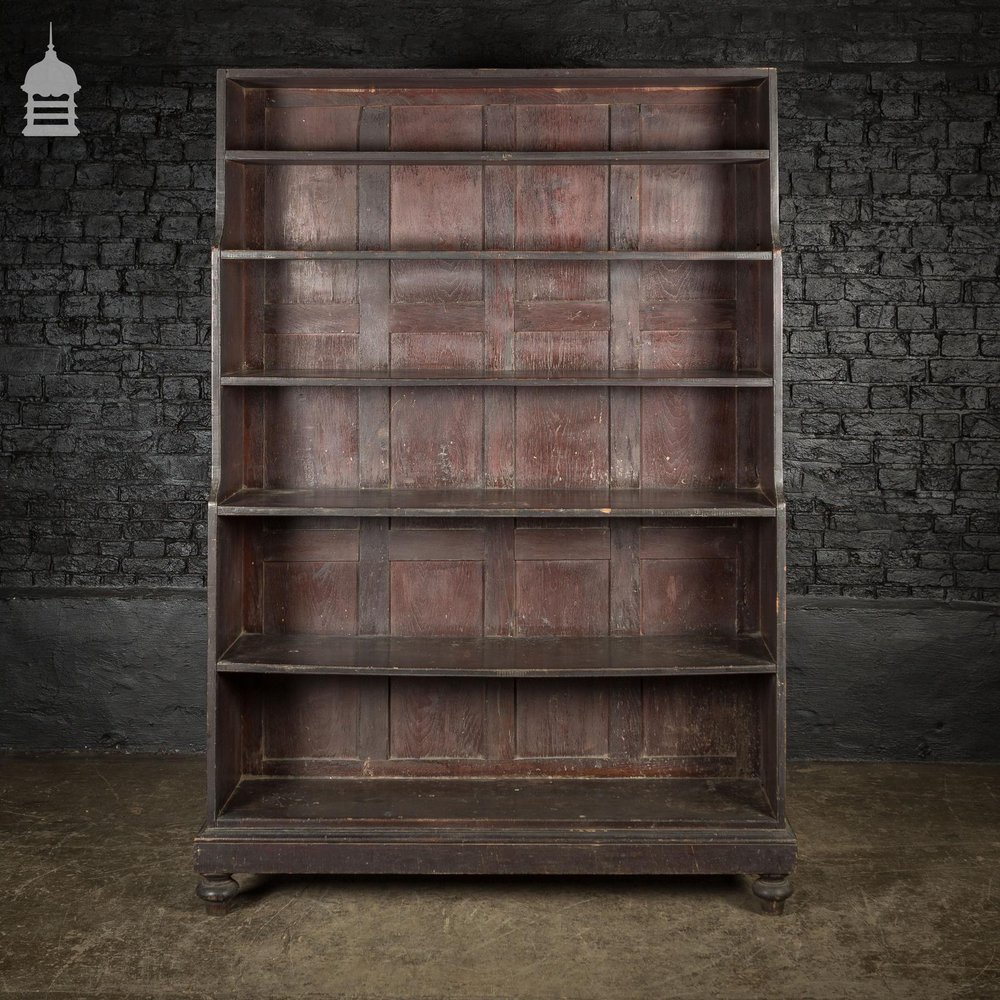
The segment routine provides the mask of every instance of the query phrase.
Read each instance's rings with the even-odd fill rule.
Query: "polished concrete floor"
[[[1000,997],[1000,766],[819,764],[793,766],[789,779],[790,815],[801,842],[795,891],[783,918],[759,916],[743,879],[720,877],[613,880],[244,879],[247,891],[226,917],[207,916],[194,898],[189,843],[200,821],[202,761],[193,757],[0,757],[0,998],[80,1000],[139,998],[269,998],[482,998],[622,1000],[626,998],[976,998]]]

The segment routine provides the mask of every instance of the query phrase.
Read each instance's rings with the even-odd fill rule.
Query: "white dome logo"
[[[75,73],[72,68],[57,57],[52,39],[52,26],[49,22],[49,42],[44,58],[29,68],[21,89],[27,94],[26,123],[23,134],[29,136],[75,136],[80,134],[76,124],[75,95],[80,89]]]

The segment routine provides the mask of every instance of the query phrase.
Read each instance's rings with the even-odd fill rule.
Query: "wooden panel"
[[[399,389],[392,392],[392,426],[391,481],[397,487],[432,486],[478,486],[482,482],[483,462],[482,446],[483,402],[481,389]]]
[[[451,261],[421,261],[394,261],[391,266],[391,298],[394,303],[473,303],[483,301],[483,268],[479,262]]]
[[[444,334],[470,332],[481,336],[484,324],[483,308],[481,304],[451,303],[436,302],[430,303],[395,304],[390,308],[389,319],[390,332],[397,333],[430,332]]]
[[[512,636],[515,631],[516,576],[515,549],[515,522],[511,519],[503,519],[490,525],[487,532],[484,572],[484,636]],[[505,692],[500,688],[496,694],[502,699]]]
[[[700,165],[642,167],[641,231],[640,250],[680,250],[735,249],[735,202],[733,174],[734,167],[723,165]]]
[[[477,334],[455,334],[444,336],[434,333],[406,333],[392,335],[392,363],[402,369],[421,369],[432,370],[455,369],[469,371],[479,370],[482,362],[482,337]]]
[[[610,533],[608,527],[576,528],[556,529],[548,528],[517,529],[515,533],[515,551],[517,560],[541,560],[608,559],[610,555]]]
[[[313,388],[267,390],[266,417],[267,428],[264,437],[264,472],[266,485],[273,489],[350,487],[358,485],[357,390]]]
[[[277,150],[348,150],[357,148],[359,108],[349,106],[280,107],[270,106],[266,108],[266,148]]]
[[[400,250],[413,249],[457,250],[482,248],[482,172],[477,167],[397,166],[391,168],[391,248]]]
[[[396,528],[391,532],[389,542],[389,558],[394,561],[409,560],[483,560],[487,532],[483,529],[461,528],[440,529]]]
[[[607,681],[599,680],[527,680],[517,682],[516,749],[518,758],[539,757],[602,757],[608,754],[609,697]]]
[[[725,389],[676,388],[676,389],[642,389],[642,486],[647,487],[717,488],[735,485],[736,455],[735,390]]]
[[[597,369],[607,365],[606,304],[609,291],[606,266],[579,264],[518,264],[516,275],[516,300],[522,304],[539,300],[543,312],[530,312],[524,305],[518,307],[519,320],[514,363],[522,369],[566,368]],[[538,250],[599,249],[607,247],[607,172],[594,166],[577,168],[519,167],[517,173],[516,247]],[[608,108],[567,108],[545,106],[517,108],[518,147],[524,149],[567,149],[567,144],[582,143],[584,148],[607,148]],[[593,316],[595,303],[599,303],[598,322],[587,325],[573,320],[564,328],[552,321],[539,325],[547,313],[551,318],[555,302],[565,302],[570,309],[558,315],[570,320],[576,307]]]
[[[604,105],[552,105],[519,105],[516,109],[516,141],[518,150],[547,150],[608,149],[608,107]]]
[[[585,331],[549,331],[541,332],[520,330],[516,333],[514,343],[514,365],[518,370],[543,372],[550,371],[605,371],[608,363],[608,339],[606,331],[601,330]]]
[[[608,394],[604,389],[523,389],[518,392],[516,415],[516,473],[518,486],[590,487],[608,484],[609,465],[608,442]]]
[[[733,560],[738,557],[740,539],[736,527],[716,520],[706,525],[688,524],[652,523],[646,522],[638,531],[639,556],[643,559],[724,559]]]
[[[516,301],[521,302],[534,300],[591,301],[608,298],[608,266],[604,263],[582,263],[576,262],[542,263],[518,261],[516,265]]]
[[[263,606],[263,626],[265,632],[349,635],[357,632],[357,562],[294,563],[269,562],[264,565]]]
[[[483,393],[483,486],[490,488],[510,488],[514,487],[515,471],[515,420],[516,390],[512,388],[484,388]]]
[[[357,560],[359,549],[359,534],[357,529],[341,528],[291,529],[264,530],[261,538],[260,555],[263,560],[279,562],[344,562]]]
[[[515,327],[517,331],[566,331],[581,332],[598,331],[606,336],[609,328],[609,306],[606,302],[558,301],[536,301],[517,304],[515,315]]]
[[[315,332],[325,335],[357,335],[359,327],[358,307],[355,303],[324,302],[320,303],[273,303],[266,306],[264,312],[264,333],[273,336]]]
[[[642,299],[646,302],[686,303],[728,302],[732,308],[736,293],[736,263],[729,261],[645,261],[640,263]],[[729,325],[734,321],[730,312]]]
[[[747,687],[746,678],[669,678],[643,680],[643,754],[648,757],[665,756],[688,757],[738,757],[743,748],[754,743],[747,730],[757,727],[754,721],[755,707],[752,689]]]
[[[265,302],[262,307],[263,341],[263,367],[270,369],[291,367],[320,369],[354,367],[357,363],[357,335],[359,327],[357,300],[357,267],[352,263],[306,260],[302,261],[265,261]]]
[[[393,758],[483,758],[485,751],[485,686],[483,681],[456,678],[436,679],[397,678],[392,680],[390,687],[390,751]]]
[[[427,106],[397,105],[392,108],[391,119],[391,148],[398,150],[477,150],[482,148],[483,123],[481,107],[477,105]]]
[[[358,632],[365,635],[386,635],[390,630],[389,605],[389,519],[370,519],[361,523],[359,531],[358,578],[359,610]]]
[[[355,264],[324,260],[277,260],[264,262],[266,297],[267,303],[326,303],[331,302],[349,303],[357,301],[357,280]]]
[[[609,618],[609,568],[607,560],[582,560],[527,560],[518,562],[516,572],[518,633],[525,636],[564,635],[578,636],[607,634]]]
[[[523,166],[518,168],[516,226],[518,248],[528,250],[590,250],[607,248],[607,207],[608,191],[606,170],[601,167],[580,166],[576,167]]]
[[[611,528],[612,543],[609,563],[610,586],[609,635],[635,635],[640,632],[641,618],[640,529],[638,524],[617,522]]]
[[[676,92],[659,95],[641,108],[641,132],[642,148],[675,150],[696,149],[730,149],[736,147],[736,91],[720,88]]]
[[[696,633],[735,635],[736,617],[736,570],[733,562],[720,560],[667,558],[641,560],[642,630],[645,635],[678,635]]]
[[[734,371],[736,367],[736,357],[735,334],[732,328],[723,329],[666,331],[656,330],[643,330],[641,363],[644,369],[654,369],[663,371],[678,370],[705,370]]]
[[[486,319],[483,360],[484,368],[510,370],[515,366],[514,330],[515,267],[513,263],[496,261],[484,264]],[[513,166],[489,166],[484,169],[484,249],[512,249],[515,245],[515,224],[516,172]],[[492,150],[512,149],[515,145],[515,111],[510,105],[495,104],[484,107],[484,148]]]
[[[391,632],[395,635],[479,636],[483,629],[483,570],[481,561],[444,561],[400,561],[391,563],[390,584]]]
[[[267,245],[276,248],[303,249],[351,249],[356,247],[357,220],[357,170],[348,166],[272,165],[265,168],[266,230]]]
[[[368,685],[367,680],[355,678],[315,678],[293,677],[266,684],[263,702],[264,757],[273,759],[294,758],[358,758],[358,717],[361,698]]]
[[[733,370],[737,367],[735,298],[736,294],[735,268],[732,262],[645,262],[641,264],[641,363],[643,367],[668,370],[710,368]]]
[[[451,367],[472,369],[481,367],[485,323],[483,307],[483,278],[481,265],[461,262],[395,262],[392,267],[392,305],[390,323],[392,364],[396,367]],[[393,220],[393,239],[419,243],[421,239],[432,238],[435,245],[462,248],[480,245],[481,196],[477,193],[478,175],[472,168],[465,168],[465,194],[475,202],[471,217],[464,209],[459,212],[462,220],[454,221],[444,203],[428,202],[418,211],[426,211],[429,217],[425,221],[401,208]],[[407,196],[397,193],[428,182],[421,175],[414,179],[394,168],[394,198]]]
[[[269,336],[265,339],[264,354],[264,368],[272,370],[323,370],[340,369],[349,370],[357,366],[357,339],[356,335],[330,334],[297,334],[293,335]]]

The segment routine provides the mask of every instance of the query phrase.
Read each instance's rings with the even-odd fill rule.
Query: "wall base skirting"
[[[789,753],[794,758],[980,761],[1000,759],[1000,610],[995,605],[792,598],[788,610]],[[205,730],[205,594],[199,591],[28,591],[0,593],[0,648],[5,652],[0,677],[0,748],[20,750],[103,749],[166,751],[203,749]]]

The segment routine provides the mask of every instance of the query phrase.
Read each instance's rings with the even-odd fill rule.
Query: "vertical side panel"
[[[509,636],[514,634],[515,618],[515,520],[505,518],[492,521],[487,527],[484,570],[484,634],[488,636]]]
[[[641,283],[642,266],[640,262],[614,262],[609,265],[610,325],[609,357],[611,370],[636,370],[641,364]],[[641,437],[641,390],[637,388],[614,388],[609,390],[610,486],[620,488],[634,488],[640,485]],[[613,250],[635,250],[639,248],[640,228],[641,169],[637,166],[611,166],[610,171],[609,248]],[[638,104],[612,105],[610,117],[610,144],[614,150],[636,150],[641,146],[640,108]]]
[[[759,559],[762,567],[761,588],[770,587],[765,593],[774,594],[774,620],[766,625],[773,633],[777,664],[773,693],[766,706],[763,736],[763,758],[762,762],[765,784],[777,817],[783,819],[785,810],[785,778],[787,745],[786,722],[786,568],[785,564],[786,524],[785,505],[780,503],[773,528],[762,529]]]
[[[640,524],[634,520],[611,522],[610,571],[610,594],[609,635],[639,635],[641,630]],[[626,678],[613,681],[610,686],[610,714],[609,727],[610,755],[617,759],[637,760],[641,753],[642,727],[642,683],[638,678]]]
[[[364,635],[388,635],[390,630],[389,542],[390,519],[365,518],[360,520],[359,535],[358,596],[358,633]],[[389,678],[373,676],[360,692],[358,704],[357,725],[359,756],[364,759],[386,759],[389,751]]]
[[[777,658],[777,673],[773,681],[774,691],[766,706],[770,714],[770,725],[765,731],[763,768],[765,781],[777,819],[784,819],[787,740],[786,729],[786,516],[783,492],[782,443],[782,360],[783,330],[782,259],[778,243],[779,206],[777,85],[775,70],[769,70],[766,103],[770,153],[770,223],[772,244],[775,248],[772,279],[772,298],[774,391],[772,400],[773,414],[773,489],[778,506],[773,537],[768,538],[768,531],[762,531],[761,560],[769,558],[770,552],[776,553],[773,574],[770,581],[775,595],[775,612],[774,629]],[[770,551],[765,555],[765,544]]]
[[[485,331],[483,367],[487,370],[511,370],[514,366],[515,268],[514,262],[490,261],[484,263]],[[514,427],[515,393],[513,389],[487,388],[484,393],[484,487],[509,488],[514,485]],[[515,235],[515,168],[510,166],[486,166],[484,172],[483,245],[485,249],[513,249]],[[510,105],[487,105],[484,109],[484,148],[490,150],[514,149],[515,144],[514,108]]]
[[[216,658],[237,637],[242,626],[243,574],[242,544],[244,525],[240,520],[218,518],[215,503],[210,503],[208,517],[209,551],[208,665],[207,719],[208,773],[208,820],[213,819],[239,779],[241,772],[241,753],[242,731],[240,705],[232,684],[228,684],[216,672]]]
[[[513,367],[514,306],[514,263],[494,261],[484,264],[486,283],[486,334],[484,368],[509,370]],[[515,166],[491,165],[483,168],[483,249],[513,249],[515,234]],[[484,148],[488,150],[512,150],[515,146],[514,109],[512,105],[487,105],[484,109]]]
[[[358,366],[364,370],[385,370],[389,368],[390,265],[388,261],[365,261],[358,264],[358,303],[359,313]],[[390,442],[389,437],[389,390],[385,388],[369,388],[359,392],[358,410],[360,486],[365,487],[385,487],[389,485]],[[390,168],[386,166],[360,166],[358,170],[358,249],[386,249],[389,245],[390,189]],[[368,106],[362,109],[359,126],[359,149],[364,150],[385,150],[389,148],[389,107]]]

